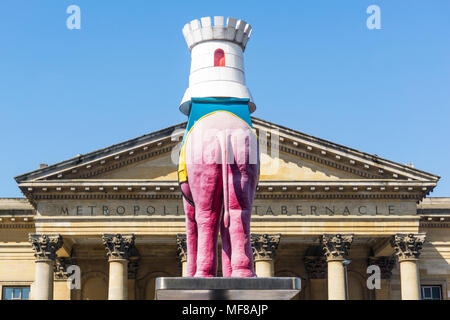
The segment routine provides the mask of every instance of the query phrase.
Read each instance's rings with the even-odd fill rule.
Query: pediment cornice
[[[395,199],[421,201],[435,186],[435,182],[419,181],[373,180],[338,180],[336,181],[260,181],[257,188],[255,199]],[[181,193],[177,181],[117,180],[63,180],[59,181],[43,181],[27,182],[18,184],[22,191],[34,206],[38,200],[58,199],[181,199]]]

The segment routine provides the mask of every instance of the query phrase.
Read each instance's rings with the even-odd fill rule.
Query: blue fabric
[[[183,138],[183,142],[187,134],[194,124],[202,117],[212,112],[217,111],[227,111],[237,116],[246,122],[249,126],[253,128],[252,125],[249,109],[248,107],[249,99],[227,98],[191,98],[191,108],[185,134]]]

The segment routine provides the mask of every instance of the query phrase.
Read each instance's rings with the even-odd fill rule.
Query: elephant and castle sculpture
[[[250,115],[256,108],[245,82],[243,54],[252,29],[245,21],[215,16],[212,22],[210,17],[194,20],[184,26],[183,34],[191,53],[191,66],[188,87],[180,105],[180,111],[189,117],[181,148],[178,169],[178,179],[183,198],[183,202],[186,218],[187,276],[192,277],[216,277],[218,262],[217,244],[220,231],[222,246],[222,273],[224,277],[255,277],[253,254],[250,241],[250,221],[253,201],[259,176],[259,156],[258,139],[253,129]]]

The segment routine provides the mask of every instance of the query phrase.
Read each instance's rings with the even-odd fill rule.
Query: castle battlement
[[[251,26],[243,20],[238,20],[229,16],[224,24],[224,16],[214,16],[214,25],[212,25],[211,17],[204,17],[199,20],[197,19],[193,20],[185,25],[182,31],[188,46],[190,50],[199,43],[212,40],[224,40],[233,42],[239,45],[242,49],[244,51],[252,30]]]

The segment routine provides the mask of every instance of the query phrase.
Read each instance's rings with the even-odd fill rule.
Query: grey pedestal
[[[206,278],[178,277],[157,277],[155,287],[157,300],[288,300],[294,297],[300,291],[301,286],[300,278],[292,277],[251,278],[226,278],[222,277]]]

